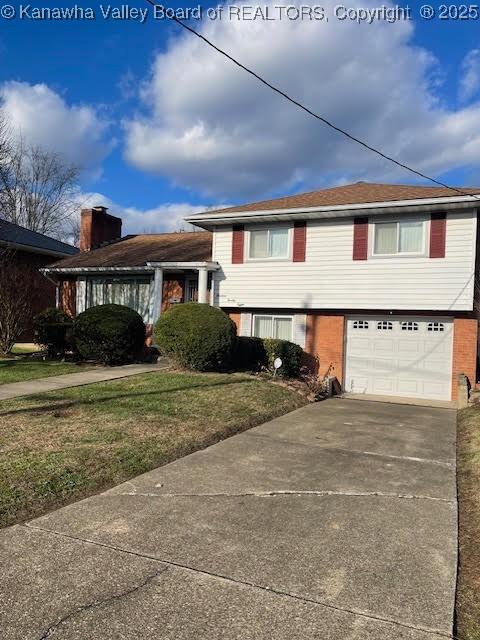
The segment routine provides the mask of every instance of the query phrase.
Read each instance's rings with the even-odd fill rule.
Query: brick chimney
[[[80,251],[88,251],[97,248],[103,244],[121,238],[122,219],[114,216],[107,213],[107,208],[102,206],[96,206],[90,209],[83,209],[81,212],[80,237]]]

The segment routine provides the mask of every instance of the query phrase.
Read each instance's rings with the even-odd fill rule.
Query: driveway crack
[[[120,593],[107,596],[106,597],[78,607],[65,615],[48,627],[39,638],[39,640],[46,640],[52,636],[60,626],[72,618],[85,612],[86,611],[104,606],[127,597],[149,585],[156,577],[168,570],[168,567],[163,567],[150,574],[140,583],[131,587]]]
[[[254,497],[263,498],[285,496],[312,496],[325,497],[334,496],[357,497],[379,497],[403,499],[416,500],[428,500],[454,504],[456,501],[445,498],[422,495],[375,491],[362,491],[348,490],[344,491],[326,490],[278,490],[243,492],[234,493],[230,492],[178,493],[162,493],[142,492],[136,491],[117,493],[117,495],[141,497],[164,498],[201,497],[229,497],[233,498],[248,497]]]
[[[50,627],[38,640],[47,640],[60,624],[83,610],[99,606],[111,600],[120,599],[141,588],[150,582],[158,575],[164,572],[170,567],[180,569],[219,580],[224,580],[230,583],[259,590],[265,592],[299,601],[316,605],[344,614],[361,617],[381,623],[421,632],[440,638],[454,639],[452,634],[441,630],[405,622],[391,618],[377,615],[352,608],[343,607],[327,602],[285,591],[272,587],[257,584],[246,580],[242,580],[203,569],[198,569],[192,566],[170,560],[162,559],[150,554],[143,553],[111,544],[77,536],[25,523],[20,526],[83,543],[105,548],[122,553],[140,558],[152,560],[167,566],[147,577],[143,583],[117,596],[113,596],[105,600],[81,607]]]

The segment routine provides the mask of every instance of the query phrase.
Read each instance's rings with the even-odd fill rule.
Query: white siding
[[[380,309],[447,310],[455,311],[472,309],[475,253],[476,212],[447,214],[446,257],[437,259],[426,257],[404,257],[370,258],[364,262],[352,260],[353,238],[353,219],[308,222],[306,261],[297,263],[289,261],[258,261],[232,265],[231,260],[232,230],[226,227],[215,229],[214,258],[222,267],[215,275],[215,304],[225,307],[262,308]]]

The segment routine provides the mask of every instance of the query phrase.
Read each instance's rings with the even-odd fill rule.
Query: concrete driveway
[[[455,416],[453,410],[338,399],[306,407],[130,481],[107,492],[72,505],[26,524],[0,532],[0,595],[2,640],[53,639],[286,640],[376,640],[395,639],[424,640],[448,636],[452,632],[456,563]]]

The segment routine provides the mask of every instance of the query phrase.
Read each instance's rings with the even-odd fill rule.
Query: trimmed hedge
[[[56,357],[64,354],[69,344],[67,333],[72,328],[73,324],[71,319],[63,310],[55,308],[47,308],[33,317],[34,340],[36,344],[46,349],[49,357]]]
[[[201,371],[215,370],[216,371],[228,369],[231,365],[236,339],[236,327],[232,320],[221,310],[208,304],[192,303],[186,303],[173,307],[160,316],[155,328],[155,341],[162,353],[172,358],[180,366],[191,369]]]
[[[303,354],[303,350],[296,344],[288,341],[277,339],[263,339],[255,337],[249,337],[239,336],[237,340],[235,355],[235,365],[237,369],[256,371],[266,368],[272,372],[274,371],[273,363],[278,356],[282,361],[282,367],[277,370],[277,375],[284,377],[298,377],[300,370],[301,361]]]
[[[256,371],[266,368],[268,365],[268,359],[263,339],[256,337],[237,336],[234,360],[235,368],[239,370]]]
[[[74,322],[73,332],[75,348],[84,359],[95,360],[108,365],[116,365],[131,362],[140,357],[144,346],[145,336],[145,325],[140,315],[135,311],[125,306],[113,304],[93,306],[77,316]]]
[[[282,366],[278,371],[278,375],[285,377],[296,377],[299,375],[301,360],[303,353],[302,348],[298,345],[289,341],[277,339],[264,339],[263,342],[267,354],[268,368],[273,371],[273,362],[278,357],[282,359]]]

